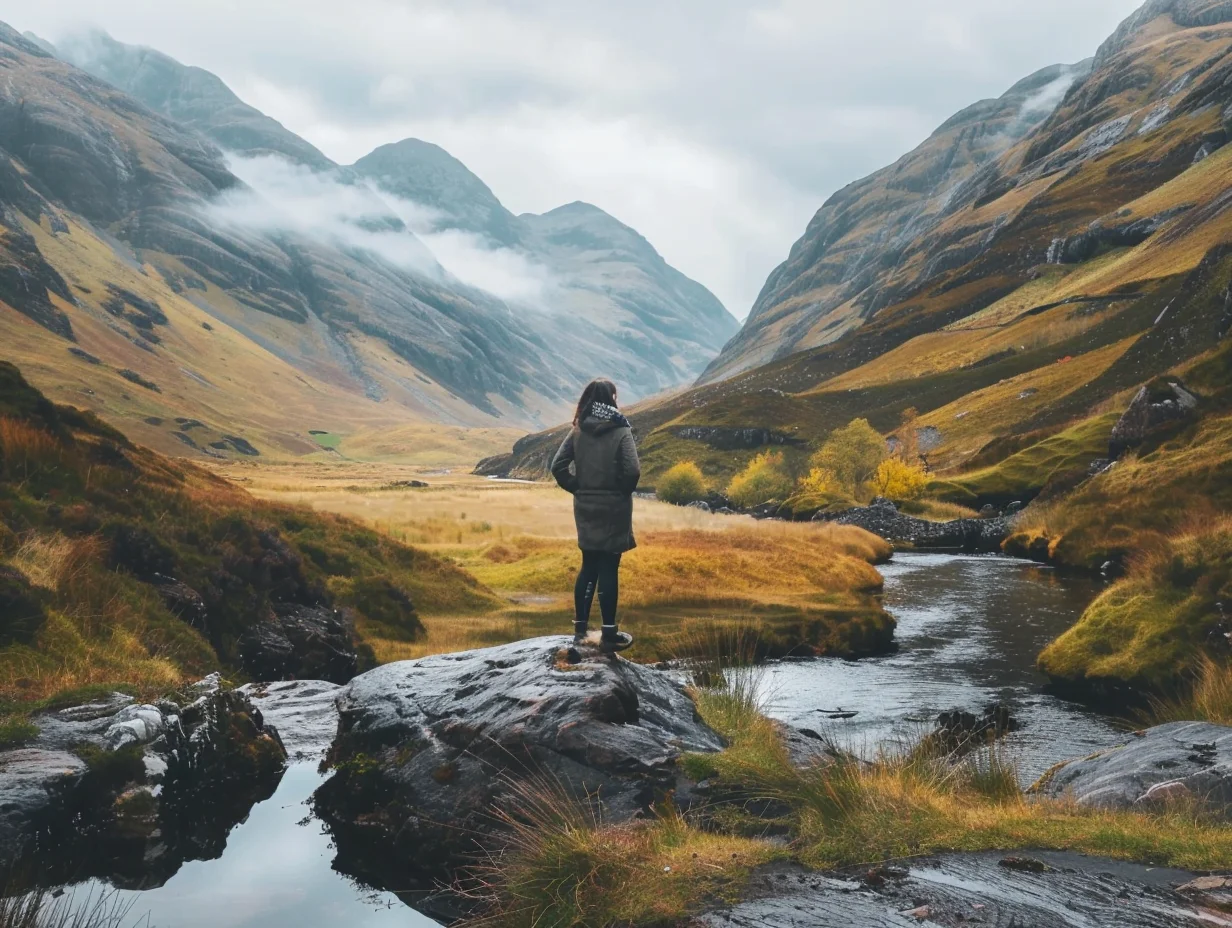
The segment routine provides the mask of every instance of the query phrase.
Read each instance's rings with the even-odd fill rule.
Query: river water
[[[898,620],[896,653],[856,662],[821,660],[776,663],[766,669],[764,679],[770,714],[801,727],[828,734],[842,744],[867,751],[888,739],[909,737],[929,728],[938,711],[960,708],[979,713],[991,702],[1011,704],[1022,728],[1007,739],[1025,781],[1032,779],[1057,760],[1082,756],[1122,740],[1111,719],[1042,693],[1043,680],[1033,668],[1039,649],[1074,622],[1098,590],[1095,582],[1061,576],[1048,569],[1004,557],[901,553],[883,568],[886,606]],[[322,780],[316,760],[325,745],[313,743],[287,770],[272,798],[255,805],[247,819],[233,829],[220,859],[187,862],[163,887],[116,891],[116,901],[129,911],[120,928],[136,925],[167,928],[420,928],[437,924],[401,903],[395,895],[365,887],[333,869],[334,849],[320,821],[313,817],[307,800]],[[72,890],[79,899],[95,898],[104,885],[93,881]],[[839,709],[858,713],[845,721],[826,717]]]
[[[987,705],[1000,702],[1010,706],[1021,727],[1004,742],[1026,783],[1031,781],[1058,760],[1080,757],[1124,741],[1124,733],[1106,716],[1042,692],[1046,679],[1035,670],[1035,658],[1045,645],[1073,624],[1100,589],[1095,580],[1059,574],[1050,568],[1007,557],[932,553],[900,553],[880,569],[885,579],[884,605],[897,620],[895,654],[857,661],[779,662],[766,671],[763,684],[769,715],[830,737],[842,746],[868,754],[880,744],[911,739],[930,729],[938,713],[959,708],[979,715]],[[839,709],[859,713],[846,721],[828,718]]]

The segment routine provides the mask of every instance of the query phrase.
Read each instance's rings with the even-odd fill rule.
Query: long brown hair
[[[599,378],[592,381],[584,388],[576,408],[573,424],[577,426],[588,411],[591,405],[597,402],[615,407],[617,390],[616,386],[612,381],[605,378]]]

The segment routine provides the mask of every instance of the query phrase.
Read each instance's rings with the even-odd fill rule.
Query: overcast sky
[[[1038,67],[1087,58],[1140,0],[510,0],[500,3],[470,0],[237,0],[0,0],[0,19],[53,40],[79,27],[99,26],[124,42],[145,44],[219,74],[239,95],[345,164],[380,144],[413,136],[438,143],[468,164],[514,212],[540,212],[577,199],[593,202],[642,232],[673,265],[711,288],[737,317],[745,317],[762,284],[829,193],[906,153],[955,111],[983,97],[996,96]]]

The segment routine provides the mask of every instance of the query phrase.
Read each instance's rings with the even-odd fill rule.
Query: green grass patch
[[[1086,474],[1092,462],[1107,455],[1109,436],[1120,415],[1112,413],[1088,419],[1012,454],[997,464],[967,473],[932,480],[926,494],[944,501],[978,508],[987,503],[1002,506],[1014,501],[1029,502],[1048,487],[1079,479]]]
[[[1232,519],[1211,528],[1162,541],[1149,553],[1140,553],[1129,575],[1101,594],[1073,627],[1048,646],[1039,656],[1039,668],[1058,682],[1089,689],[1133,689],[1159,694],[1183,690],[1222,628],[1222,604],[1232,602]]]

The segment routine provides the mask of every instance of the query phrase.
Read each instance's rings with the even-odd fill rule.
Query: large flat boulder
[[[1232,728],[1204,722],[1175,722],[1154,727],[1134,734],[1124,746],[1056,766],[1035,786],[1036,791],[1053,796],[1068,796],[1085,805],[1109,808],[1128,808],[1175,798],[1197,798],[1226,809],[1232,809]]]
[[[585,647],[575,651],[569,638],[545,637],[492,648],[385,665],[354,678],[339,694],[340,724],[332,755],[335,773],[316,794],[317,811],[330,826],[348,870],[371,881],[405,888],[409,871],[437,875],[474,855],[502,827],[494,810],[515,808],[519,783],[533,782],[599,803],[606,818],[619,821],[636,815],[675,784],[681,752],[720,750],[721,738],[702,721],[682,685],[669,674]]]

